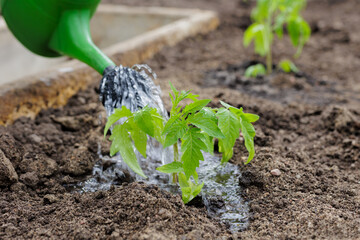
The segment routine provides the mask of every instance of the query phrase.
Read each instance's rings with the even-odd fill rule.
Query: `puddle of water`
[[[204,204],[208,210],[209,215],[222,221],[229,224],[231,231],[235,232],[243,230],[248,227],[248,219],[249,211],[248,204],[240,197],[241,189],[239,185],[239,179],[241,175],[238,167],[229,163],[225,166],[220,166],[220,157],[204,153],[204,158],[207,161],[201,161],[198,171],[200,181],[205,183],[201,193]],[[155,184],[163,189],[176,194],[181,194],[178,186],[171,183],[169,175],[156,171],[156,167],[171,162],[173,158],[173,148],[163,149],[161,145],[153,139],[148,139],[147,154],[147,160],[135,150],[141,166],[145,174],[149,178],[145,179],[134,174],[121,159],[121,155],[117,155],[111,158],[108,156],[102,156],[100,146],[98,152],[101,161],[96,164],[93,170],[93,176],[87,180],[71,187],[79,192],[93,192],[99,190],[108,190],[112,185],[131,180],[140,180],[150,184]],[[162,115],[168,117],[160,96],[160,89],[155,86],[151,78],[147,75],[145,71],[151,73],[155,79],[157,77],[147,65],[135,65],[139,72],[132,69],[120,66],[113,69],[112,73],[106,75],[104,78],[112,77],[108,84],[103,80],[101,84],[102,99],[108,116],[112,115],[114,108],[118,108],[124,105],[133,111],[147,105],[157,108]],[[114,87],[117,92],[114,94],[110,87]],[[104,167],[106,163],[113,163],[108,167]],[[124,86],[125,90],[119,87]],[[132,97],[136,100],[132,102]]]
[[[204,157],[205,161],[200,162],[200,167],[198,168],[199,180],[205,183],[201,193],[205,205],[208,211],[211,216],[229,224],[231,232],[236,232],[241,231],[247,228],[249,223],[249,208],[248,203],[244,201],[241,196],[241,188],[239,185],[239,180],[241,176],[241,173],[238,166],[228,163],[224,166],[220,164],[221,160],[220,156],[212,155],[208,153],[204,153]]]

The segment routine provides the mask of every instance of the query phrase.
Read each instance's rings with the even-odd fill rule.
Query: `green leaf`
[[[194,95],[196,94],[189,93],[186,98],[189,99],[193,100],[194,102],[197,101],[199,100],[197,98],[200,96],[198,95]]]
[[[254,40],[255,46],[255,52],[259,54],[260,56],[264,56],[270,51],[269,46],[272,41],[272,33],[269,35],[266,34],[266,29],[264,28],[263,30],[257,33]]]
[[[183,164],[180,162],[174,162],[167,164],[159,167],[155,169],[157,170],[164,173],[176,173],[183,172],[183,166],[182,168]]]
[[[188,126],[185,122],[178,119],[168,130],[166,136],[164,146],[164,148],[168,147],[178,142],[178,139],[183,137],[188,128]]]
[[[229,110],[224,108],[220,108],[217,113],[218,121],[218,125],[225,137],[226,138],[220,139],[219,138],[219,143],[220,147],[219,151],[223,153],[222,156],[222,163],[225,163],[232,157],[233,153],[233,147],[237,138],[239,137],[240,125],[239,117]]]
[[[252,123],[257,121],[260,117],[258,115],[254,114],[247,113],[243,113],[243,115],[246,119],[247,121]]]
[[[196,171],[194,171],[193,176],[194,179],[197,184],[198,181],[198,175]]]
[[[223,138],[225,137],[217,125],[217,119],[215,115],[215,113],[210,110],[205,108],[200,111],[187,120],[189,122],[208,134],[209,135],[218,138]]]
[[[178,121],[181,116],[181,113],[176,114],[172,115],[171,115],[167,122],[166,123],[163,130],[162,135],[163,135],[167,134],[172,128],[174,123],[175,124]]]
[[[264,27],[264,24],[254,23],[251,25],[245,30],[244,35],[243,43],[245,47],[247,47],[259,33],[259,32],[263,31]]]
[[[262,75],[260,76],[266,75],[266,69],[263,64],[259,64],[261,63],[254,65],[248,67],[245,72],[245,76],[248,77],[256,77]]]
[[[249,153],[248,159],[245,164],[249,163],[253,158],[255,153],[254,143],[255,131],[255,130],[252,124],[248,120],[245,114],[241,112],[240,117],[240,125],[241,131],[243,135],[245,142],[245,146]]]
[[[238,116],[242,113],[243,113],[243,109],[241,108],[239,109],[235,107],[220,100],[220,102],[224,107],[228,109],[233,113]]]
[[[111,137],[112,138],[112,142],[110,150],[110,155],[112,156],[119,152],[123,160],[134,172],[143,177],[146,178],[146,177],[141,168],[136,157],[136,155],[133,148],[133,145],[128,132],[125,126],[123,125],[116,125],[114,128],[113,133]]]
[[[183,173],[179,173],[179,184],[181,188],[182,194],[182,200],[183,200],[185,204],[189,202],[194,198],[201,192],[202,188],[204,185],[204,183],[198,184],[194,184],[191,180],[186,178],[186,177]]]
[[[282,25],[274,29],[275,32],[279,39],[282,39],[283,35],[283,29]]]
[[[134,113],[134,118],[135,122],[139,128],[152,137],[154,137],[154,126],[153,119],[151,115],[151,108],[150,108],[147,106],[142,109]]]
[[[199,167],[199,162],[200,160],[204,160],[203,155],[200,150],[205,150],[207,149],[206,145],[202,140],[202,134],[201,134],[199,129],[193,128],[192,128],[186,132],[182,139],[182,155],[181,160],[183,163],[184,172],[185,172],[187,178],[190,178],[193,174],[197,167]]]
[[[146,158],[146,152],[147,140],[147,136],[145,132],[143,131],[135,124],[134,119],[129,119],[127,123],[125,123],[126,125],[126,127],[130,134],[131,138],[132,139],[137,150]]]
[[[214,151],[214,146],[213,137],[210,136],[206,133],[202,133],[202,140],[205,144],[207,148],[206,150],[203,150],[211,154],[212,156]]]
[[[284,13],[280,14],[275,18],[275,21],[274,30],[280,40],[283,36],[283,26],[286,20],[286,14]]]
[[[295,73],[299,72],[299,70],[293,62],[289,60],[283,60],[278,64],[279,66],[279,68],[285,72],[289,73],[290,72],[295,72]]]
[[[224,107],[228,109],[231,108],[235,108],[236,110],[236,108],[229,104],[220,100],[221,105],[225,106]]]
[[[190,187],[190,186],[186,177],[183,173],[179,173],[178,175],[179,179],[179,184],[181,188],[186,187]]]
[[[256,29],[256,24],[253,24],[251,25],[246,29],[244,33],[243,44],[246,47],[248,47],[254,38],[256,33],[255,31]]]
[[[249,45],[253,40],[254,42],[255,52],[261,55],[261,56],[265,56],[270,50],[269,48],[270,44],[272,41],[272,33],[270,28],[269,30],[266,24],[258,22],[254,23],[248,27],[244,33],[243,43],[245,47],[249,46]]]
[[[291,17],[288,22],[287,28],[291,41],[294,46],[302,46],[306,43],[309,38],[311,34],[311,29],[307,22],[299,16],[294,16],[296,17]]]
[[[157,109],[153,108],[152,108],[150,112],[152,119],[152,121],[154,125],[154,135],[153,137],[159,142],[163,145],[165,139],[163,135],[162,135],[164,127],[164,118],[159,114]]]
[[[176,96],[179,92],[171,82],[169,82],[170,87],[173,92],[175,95]]]
[[[221,163],[224,164],[226,163],[232,158],[233,154],[233,148],[226,145],[231,145],[222,139],[219,139],[218,142],[218,146],[219,152],[223,153],[222,154],[222,156]]]
[[[191,193],[192,191],[192,196],[193,196],[190,200],[190,201],[200,193],[204,185],[204,183],[200,183],[202,184],[193,185],[192,188],[192,189]]]
[[[104,137],[105,137],[110,127],[119,120],[124,117],[128,117],[132,116],[132,115],[131,111],[124,106],[123,105],[121,109],[115,109],[115,112],[111,115],[109,117],[106,124],[104,131]]]
[[[185,204],[186,204],[191,201],[192,197],[191,199],[191,187],[181,187],[182,195],[182,199]]]
[[[185,115],[191,113],[193,113],[200,110],[206,106],[207,104],[211,102],[211,99],[205,99],[201,100],[198,100],[190,104],[186,105],[183,111],[184,116]]]

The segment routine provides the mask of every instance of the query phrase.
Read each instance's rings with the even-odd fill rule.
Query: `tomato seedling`
[[[269,75],[272,71],[272,45],[275,33],[280,40],[283,36],[283,30],[285,25],[293,46],[297,48],[295,55],[296,58],[301,54],[303,47],[310,37],[311,31],[309,24],[304,20],[300,13],[306,7],[306,0],[257,0],[257,5],[253,10],[251,16],[254,23],[247,28],[244,34],[243,43],[246,48],[252,42],[254,42],[254,49],[256,53],[262,56],[266,56],[266,68]],[[283,69],[282,66],[279,67]]]
[[[223,107],[219,108],[211,108],[206,106],[211,102],[211,99],[198,99],[199,96],[193,94],[189,91],[179,91],[170,83],[172,91],[170,94],[172,105],[169,119],[162,117],[155,108],[145,107],[133,113],[124,106],[120,109],[116,109],[114,113],[109,118],[104,130],[104,137],[113,124],[112,134],[109,139],[112,141],[110,152],[111,156],[119,152],[124,161],[133,171],[141,176],[146,178],[139,164],[134,151],[134,146],[146,159],[146,154],[147,136],[153,137],[165,148],[173,146],[174,152],[173,162],[159,167],[158,166],[157,170],[164,173],[172,174],[174,183],[179,183],[182,193],[182,198],[185,203],[190,201],[201,192],[204,183],[200,183],[198,179],[198,175],[196,170],[199,166],[199,161],[204,161],[203,152],[207,152],[213,154],[214,148],[214,138],[218,139],[219,152],[222,153],[221,164],[225,164],[230,160],[233,155],[233,148],[236,140],[239,136],[241,130],[244,140],[245,146],[249,153],[246,163],[249,163],[253,158],[255,153],[254,144],[255,130],[252,124],[260,118],[254,114],[244,113],[242,108],[239,109],[221,101]],[[182,107],[178,105],[185,99],[189,99],[193,102]],[[120,120],[121,124],[114,124]],[[179,150],[179,142],[181,147]]]

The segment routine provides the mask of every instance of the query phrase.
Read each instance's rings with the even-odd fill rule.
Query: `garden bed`
[[[229,161],[240,166],[242,173],[240,184],[243,189],[243,195],[249,202],[251,214],[248,229],[234,234],[232,238],[257,239],[330,239],[356,239],[360,237],[360,85],[359,80],[360,50],[359,3],[355,1],[311,1],[304,15],[312,27],[313,34],[302,55],[296,62],[304,74],[294,75],[276,72],[270,77],[246,80],[242,76],[242,67],[247,61],[262,61],[242,46],[242,35],[245,28],[250,24],[249,15],[251,8],[240,1],[228,1],[224,2],[199,0],[189,1],[166,1],[167,6],[183,5],[215,9],[219,11],[222,22],[217,30],[209,34],[190,38],[171,48],[165,48],[147,62],[159,76],[156,82],[161,86],[168,111],[170,106],[168,80],[179,89],[189,89],[203,97],[215,99],[213,104],[218,104],[218,100],[224,100],[235,106],[244,106],[246,111],[258,114],[260,119],[255,126],[257,133],[255,140],[256,154],[251,164],[244,166],[247,154],[240,139],[236,144],[234,157]],[[67,192],[64,186],[75,182],[89,174],[98,158],[98,142],[102,145],[102,154],[109,154],[109,142],[103,141],[102,134],[104,123],[99,120],[99,115],[105,116],[104,110],[98,100],[98,84],[94,84],[70,99],[64,108],[42,110],[34,120],[22,117],[7,127],[0,127],[0,158],[10,160],[16,171],[3,171],[5,165],[0,166],[0,176],[7,174],[14,181],[18,178],[18,182],[1,188],[0,199],[0,238],[75,238],[79,239],[100,238],[147,239],[209,239],[232,236],[225,226],[208,217],[205,209],[183,205],[180,196],[174,196],[153,186],[142,183],[124,183],[107,191],[80,194]],[[293,53],[289,42],[282,41],[275,44],[274,59],[277,63],[282,56],[289,56]],[[127,2],[134,5],[148,1],[132,0]],[[277,177],[270,172],[278,168],[281,174]]]

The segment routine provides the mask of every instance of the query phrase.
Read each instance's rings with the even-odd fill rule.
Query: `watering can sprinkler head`
[[[101,74],[103,74],[105,69],[109,67],[114,67],[115,65],[93,42],[91,38],[89,24],[90,20],[98,5],[101,0],[0,0],[0,5],[3,16],[9,28],[18,40],[27,48],[36,54],[48,57],[55,57],[63,55],[69,56],[77,59],[87,64]]]

